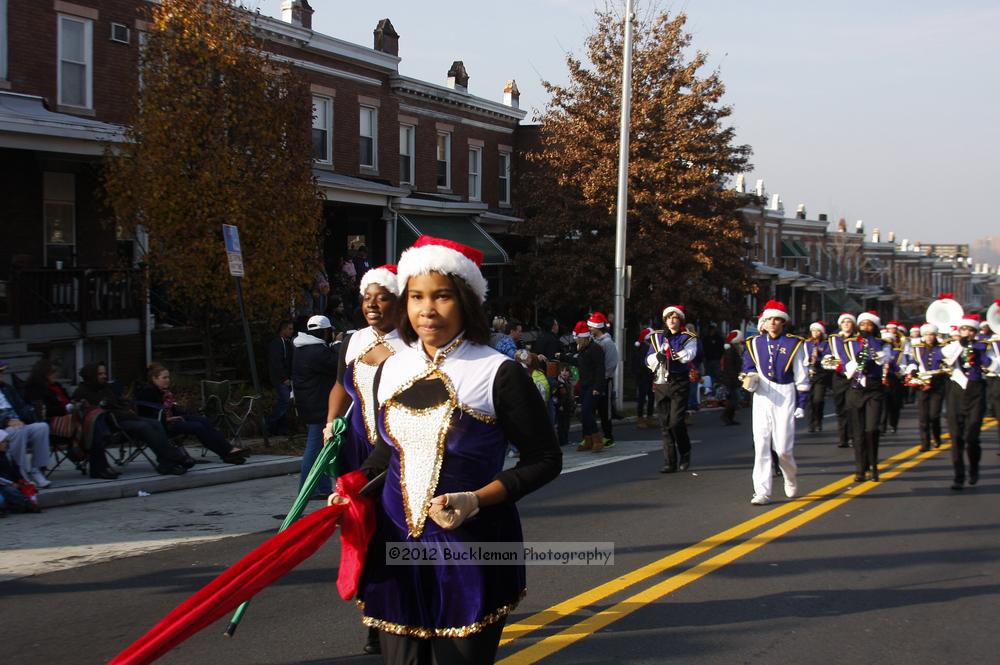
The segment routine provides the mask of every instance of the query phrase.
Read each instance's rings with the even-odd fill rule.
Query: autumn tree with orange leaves
[[[631,293],[627,308],[633,322],[654,318],[667,303],[686,303],[692,319],[739,319],[744,313],[742,299],[750,285],[745,242],[747,232],[737,210],[747,199],[726,185],[731,176],[749,169],[750,147],[735,144],[735,130],[726,123],[732,111],[720,101],[725,91],[717,71],[702,75],[707,55],[690,49],[691,37],[684,31],[686,16],[655,11],[635,22],[629,182],[627,261],[632,267]],[[586,43],[586,61],[568,55],[569,81],[565,86],[544,83],[552,98],[539,119],[537,147],[527,153],[519,200],[528,203],[523,233],[537,237],[536,250],[520,256],[518,272],[523,287],[549,309],[575,302],[606,311],[612,304],[624,20],[621,16],[609,8],[596,12],[596,26]]]
[[[250,319],[271,321],[286,314],[300,283],[307,283],[320,232],[320,202],[313,178],[310,141],[311,105],[307,86],[292,72],[270,60],[253,29],[253,14],[226,0],[163,0],[152,9],[151,26],[142,51],[136,109],[123,146],[108,154],[104,185],[117,222],[128,227],[144,226],[150,239],[147,261],[156,279],[165,286],[171,307],[204,325],[239,313],[222,240],[222,224],[238,225],[246,273],[243,285]]]

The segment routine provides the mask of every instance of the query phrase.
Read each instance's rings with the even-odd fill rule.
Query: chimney
[[[799,203],[796,209],[796,219],[806,219],[806,207],[804,203]]]
[[[861,220],[857,220],[855,230],[855,232],[859,234],[863,234],[864,232],[864,228],[863,221]]]
[[[872,242],[875,243],[879,243],[880,241],[880,232],[879,228],[875,227],[873,231],[872,236]]]
[[[460,92],[467,93],[469,77],[464,65],[463,61],[454,61],[447,73],[447,86]]]
[[[506,81],[503,91],[503,103],[506,105],[515,109],[519,109],[519,98],[520,94],[515,80],[511,79]],[[468,78],[466,74],[466,83]]]
[[[901,243],[900,250],[900,251],[905,252],[908,250],[909,246],[909,240],[907,239],[903,239]]]
[[[388,17],[379,21],[374,31],[374,50],[386,53],[394,56],[398,56],[398,46],[399,36]]]
[[[892,243],[896,242],[895,241],[894,231],[890,231],[887,236],[887,242]]]
[[[756,196],[763,198],[765,197],[765,193],[764,180],[759,178],[756,182],[755,191]]]
[[[771,209],[777,211],[783,211],[783,204],[779,194],[775,194],[772,196]]]
[[[745,178],[745,174],[738,174],[736,179],[735,190],[740,193],[746,193]]]
[[[312,30],[312,16],[314,11],[309,4],[308,0],[285,0],[282,4],[282,20],[292,25]]]
[[[828,217],[826,213],[820,213],[818,216],[818,221],[826,222],[828,221]]]
[[[844,218],[840,218],[838,222],[838,230],[839,232],[846,233],[847,225],[846,221]]]

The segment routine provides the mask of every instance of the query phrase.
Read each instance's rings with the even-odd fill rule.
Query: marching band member
[[[684,328],[685,313],[682,305],[670,305],[661,312],[666,330],[655,331],[649,336],[650,350],[646,360],[647,365],[654,373],[654,393],[661,429],[665,463],[659,472],[670,473],[689,469],[691,446],[685,420],[690,382],[688,364],[694,360],[698,351],[697,336]]]
[[[988,341],[991,337],[991,332],[990,325],[988,320],[980,320],[979,332],[977,336],[977,340],[984,342]]]
[[[839,332],[829,336],[828,341],[831,355],[838,363],[838,368],[834,371],[832,379],[832,390],[838,426],[838,447],[843,448],[849,447],[849,441],[854,438],[851,429],[851,420],[847,412],[846,399],[850,386],[850,380],[843,374],[843,368],[849,360],[847,349],[847,341],[855,336],[857,332],[857,320],[854,315],[844,312],[838,318],[838,324]]]
[[[386,543],[399,542],[462,549],[462,544],[523,541],[516,501],[554,479],[561,470],[561,453],[544,403],[528,374],[513,361],[488,346],[489,326],[482,307],[488,285],[480,270],[482,252],[450,241],[423,236],[399,258],[398,275],[404,312],[398,332],[407,346],[385,360],[376,381],[378,442],[362,469],[373,479],[386,470],[376,513],[377,523],[357,591],[365,624],[379,629],[385,663],[486,663],[494,661],[504,623],[525,593],[525,564],[502,565],[388,565]],[[521,455],[516,467],[503,471],[508,440],[517,445]]]
[[[904,397],[904,388],[900,376],[901,369],[907,365],[897,331],[887,328],[880,334],[887,354],[886,362],[883,366],[883,384],[885,388],[886,397],[881,426],[881,430],[884,435],[891,428],[893,433],[897,433]]]
[[[854,434],[854,453],[856,465],[855,481],[861,482],[865,480],[865,474],[870,468],[872,481],[879,481],[879,474],[877,465],[881,418],[885,400],[882,366],[887,356],[883,343],[876,334],[880,324],[878,314],[870,310],[858,316],[859,334],[846,342],[845,347],[849,360],[844,366],[844,374],[850,381],[850,389],[847,395],[847,408]]]
[[[967,314],[958,322],[959,340],[950,342],[942,351],[946,362],[953,370],[947,396],[947,419],[952,442],[951,454],[954,473],[952,490],[962,490],[966,481],[966,469],[964,455],[968,457],[968,483],[974,486],[978,481],[981,452],[980,443],[980,432],[985,411],[985,388],[984,375],[991,365],[985,344],[976,340],[979,330],[979,315]]]
[[[991,368],[987,375],[987,389],[988,401],[994,418],[1000,420],[1000,330],[995,328],[995,319],[991,319],[993,325],[988,323],[993,334],[984,342],[988,347],[988,351],[992,361]],[[1000,312],[1000,299],[997,299],[990,310]],[[999,436],[1000,434],[1000,427],[996,427]]]
[[[921,325],[914,325],[910,327],[909,336],[904,342],[904,354],[907,366],[913,362],[914,345],[918,344],[922,342]],[[906,389],[906,396],[905,400],[907,404],[912,404],[916,402],[920,387],[908,386]]]
[[[824,405],[826,392],[831,382],[830,371],[824,368],[822,364],[823,358],[830,355],[829,343],[824,340],[826,332],[825,325],[821,322],[815,322],[810,325],[810,337],[806,342],[805,349],[808,360],[808,369],[810,381],[810,388],[808,404],[809,432],[822,431]]]
[[[752,393],[752,424],[755,452],[753,475],[754,494],[750,502],[755,505],[765,505],[770,502],[772,487],[772,447],[776,454],[784,479],[784,489],[787,497],[792,498],[797,494],[797,468],[793,453],[795,433],[794,419],[804,417],[804,407],[808,398],[810,386],[803,338],[784,333],[784,329],[789,317],[784,303],[768,301],[760,318],[764,333],[747,340],[743,363],[743,387]]]
[[[910,383],[917,391],[918,422],[921,444],[921,451],[928,451],[932,444],[937,449],[941,444],[941,414],[947,387],[947,376],[941,371],[943,358],[937,337],[938,327],[930,322],[921,325],[922,342],[915,343],[906,372],[909,377]]]

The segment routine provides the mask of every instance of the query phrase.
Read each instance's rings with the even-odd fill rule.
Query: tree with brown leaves
[[[105,182],[109,203],[119,223],[129,226],[143,225],[151,238],[147,259],[155,277],[167,286],[170,305],[200,323],[237,314],[238,308],[222,239],[223,223],[238,225],[245,266],[244,290],[250,319],[270,320],[286,314],[299,285],[310,281],[309,267],[317,248],[320,229],[320,202],[313,178],[310,141],[311,105],[307,86],[293,73],[270,61],[253,28],[253,14],[227,0],[164,0],[152,9],[151,27],[142,51],[136,109],[123,147],[108,155]]]
[[[633,321],[656,316],[665,304],[684,303],[695,319],[735,319],[745,314],[742,298],[749,286],[745,228],[737,210],[747,199],[725,185],[730,176],[748,170],[751,148],[734,144],[735,132],[726,122],[732,110],[720,102],[725,90],[717,72],[701,76],[707,55],[697,51],[688,56],[691,38],[684,30],[686,16],[656,12],[635,22],[629,182],[627,263],[632,265],[631,296],[626,309]],[[541,116],[537,148],[527,154],[521,199],[530,201],[523,232],[538,239],[535,251],[521,256],[518,271],[524,287],[549,308],[576,301],[601,310],[609,307],[613,294],[617,167],[624,23],[622,17],[607,9],[596,13],[596,28],[586,43],[588,63],[568,55],[569,83],[564,86],[544,83],[552,98]]]

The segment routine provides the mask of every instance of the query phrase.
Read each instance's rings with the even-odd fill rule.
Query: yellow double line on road
[[[711,551],[817,501],[823,502],[688,569],[672,576],[638,593],[563,630],[498,661],[498,665],[534,663],[575,643],[674,591],[703,577],[833,510],[879,485],[870,481],[856,484],[851,475],[796,500],[785,503],[759,516],[730,528],[656,561],[560,603],[505,628],[501,641],[501,646],[561,619],[570,616],[619,592]],[[921,453],[918,446],[913,446],[885,460],[880,466],[884,469],[881,475],[885,481],[893,478],[940,452],[944,447]],[[989,419],[984,423],[983,431],[997,425],[997,420]],[[833,497],[844,488],[848,489]]]

